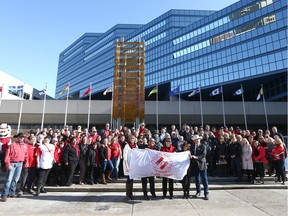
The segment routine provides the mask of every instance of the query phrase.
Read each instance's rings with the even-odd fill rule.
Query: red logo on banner
[[[158,154],[155,154],[153,158],[152,156],[151,164],[154,172],[153,174],[156,176],[161,176],[168,177],[172,175],[172,171],[171,171],[173,164],[173,162],[169,154],[165,152],[158,152]]]

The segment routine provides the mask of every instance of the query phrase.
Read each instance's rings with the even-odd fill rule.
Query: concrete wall
[[[43,105],[44,100],[25,100],[23,103],[23,108],[21,124],[41,124]],[[66,100],[46,100],[46,107],[44,124],[64,124]],[[68,104],[67,124],[87,124],[88,100],[71,100]],[[159,110],[158,113],[159,120],[159,124],[179,124],[179,105],[178,101],[158,101]],[[91,114],[90,123],[100,125],[110,122],[111,116],[111,101],[91,101]],[[282,125],[287,125],[287,104],[283,102],[266,102],[266,107],[268,116],[269,124]],[[0,122],[5,122],[11,124],[17,124],[18,122],[21,101],[11,100],[2,100],[0,110]],[[223,119],[222,102],[208,102],[203,102],[203,108],[204,124],[210,124],[223,125]],[[201,125],[200,106],[199,102],[195,102],[181,101],[181,123],[186,122],[192,124]],[[224,102],[225,109],[226,125],[244,125],[243,108],[242,102]],[[265,125],[265,119],[263,102],[246,102],[245,105],[248,125]],[[156,125],[156,101],[145,101],[145,123]]]

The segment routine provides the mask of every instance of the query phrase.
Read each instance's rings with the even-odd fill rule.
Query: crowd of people
[[[38,128],[14,135],[12,144],[6,150],[1,159],[2,171],[6,171],[6,179],[0,201],[5,202],[7,198],[21,196],[24,191],[37,196],[45,192],[45,185],[62,186],[71,186],[75,184],[105,184],[115,181],[120,177],[127,176],[126,193],[128,199],[133,199],[133,179],[129,179],[129,162],[133,148],[143,149],[147,148],[158,151],[175,152],[190,151],[191,163],[186,175],[181,182],[183,186],[183,198],[190,198],[190,177],[195,177],[196,192],[194,197],[201,197],[201,181],[204,188],[204,199],[209,200],[208,176],[218,176],[223,177],[236,176],[238,182],[245,181],[252,183],[264,184],[265,176],[275,176],[275,181],[284,184],[287,179],[285,175],[287,168],[287,158],[287,149],[282,134],[278,132],[275,126],[265,132],[261,129],[254,131],[230,127],[224,127],[218,128],[207,125],[203,127],[192,127],[184,123],[179,130],[172,124],[170,128],[162,127],[160,131],[152,131],[142,122],[138,128],[121,126],[113,131],[108,122],[103,129],[98,130],[93,126],[90,131],[79,126],[74,130],[70,131],[67,125],[62,129],[50,129],[44,128],[42,132]],[[147,188],[148,179],[150,186],[150,191],[152,198],[156,199],[155,186],[155,175],[141,179],[144,198],[149,199]],[[163,199],[167,197],[167,185],[168,183],[169,198],[173,200],[173,179],[162,177],[162,184]],[[20,178],[20,186],[16,192],[17,183]]]

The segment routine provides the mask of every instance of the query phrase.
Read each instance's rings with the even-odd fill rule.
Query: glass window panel
[[[262,65],[258,66],[256,68],[256,73],[259,74],[263,73],[263,69]]]
[[[279,70],[283,68],[284,68],[284,66],[283,61],[278,61],[277,60],[276,65],[277,70]]]
[[[277,68],[275,63],[274,62],[269,64],[270,70],[270,71],[275,71]],[[269,70],[267,71],[265,72],[269,72]]]

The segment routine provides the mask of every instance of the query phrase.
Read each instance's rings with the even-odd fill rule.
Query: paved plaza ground
[[[110,216],[114,215],[121,216],[175,216],[194,216],[265,216],[269,215],[282,216],[287,216],[287,189],[236,189],[232,190],[214,190],[210,191],[210,200],[207,201],[201,198],[182,199],[182,192],[176,191],[174,200],[165,199],[161,199],[161,193],[157,192],[159,199],[155,200],[144,200],[141,192],[134,193],[135,197],[134,201],[127,201],[124,192],[49,192],[38,197],[24,194],[21,198],[9,198],[7,202],[0,204],[0,215],[27,215],[31,216],[38,215],[51,215],[55,216],[68,215],[89,215],[102,216],[100,215]]]

